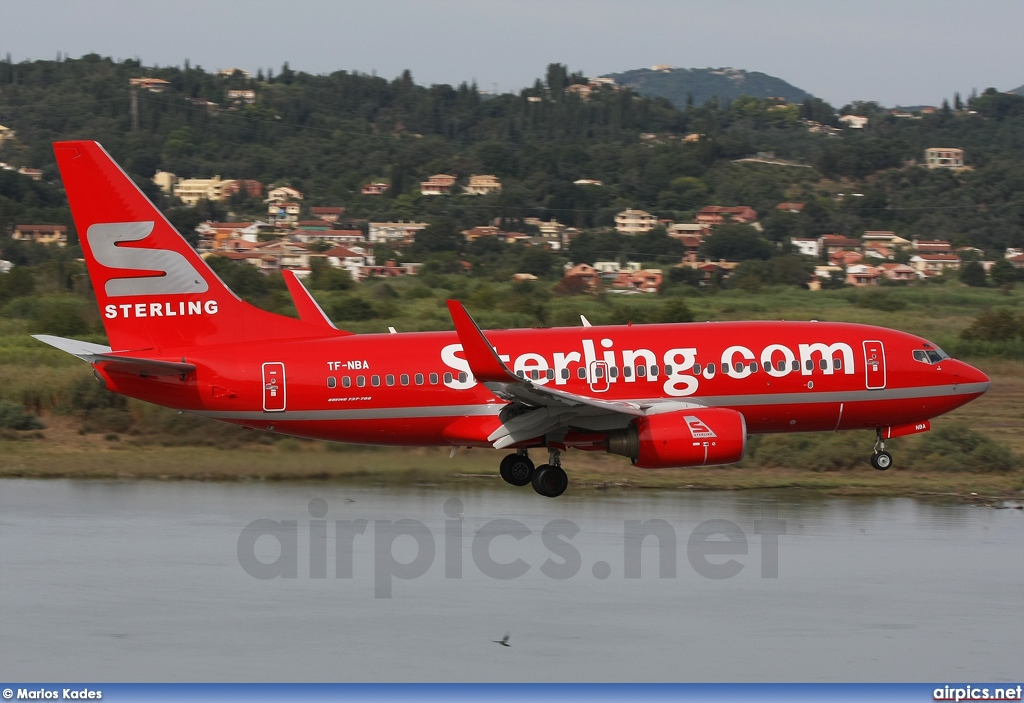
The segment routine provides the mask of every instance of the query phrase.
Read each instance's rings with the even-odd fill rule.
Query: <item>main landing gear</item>
[[[546,497],[558,497],[565,491],[568,485],[568,477],[560,465],[560,451],[553,449],[549,450],[549,463],[536,467],[530,459],[525,449],[520,449],[517,453],[508,455],[500,463],[500,475],[507,482],[516,486],[524,486],[531,483],[537,493]]]
[[[878,470],[884,471],[888,469],[892,466],[893,460],[892,455],[884,449],[884,441],[882,437],[882,428],[876,429],[876,440],[873,453],[870,460],[872,467]]]

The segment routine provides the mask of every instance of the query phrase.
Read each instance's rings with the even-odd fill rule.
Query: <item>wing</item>
[[[460,302],[449,299],[447,304],[466,358],[473,376],[497,396],[513,404],[501,414],[502,425],[487,437],[495,448],[504,448],[539,436],[562,432],[573,426],[594,430],[603,430],[626,426],[635,417],[686,408],[704,407],[701,402],[669,400],[640,403],[636,402],[599,399],[551,388],[516,375],[505,366],[479,327]]]

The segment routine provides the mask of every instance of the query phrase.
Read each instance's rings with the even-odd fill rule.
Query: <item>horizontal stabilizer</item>
[[[103,364],[104,368],[111,371],[152,376],[178,376],[195,371],[196,365],[184,361],[178,362],[125,356],[112,352],[110,347],[87,342],[48,335],[32,335],[36,339],[77,357],[92,364]]]

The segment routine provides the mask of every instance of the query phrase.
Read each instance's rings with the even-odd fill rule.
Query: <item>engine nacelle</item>
[[[644,416],[637,419],[626,429],[608,433],[608,452],[628,456],[635,466],[642,468],[664,468],[728,464],[740,461],[745,453],[746,435],[745,417],[737,411],[724,408],[704,408]]]

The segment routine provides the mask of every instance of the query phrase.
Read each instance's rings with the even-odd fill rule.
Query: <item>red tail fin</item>
[[[295,319],[261,311],[236,297],[97,142],[90,141],[57,142],[53,146],[110,344],[114,350],[157,349],[252,340],[323,336],[323,329]]]

